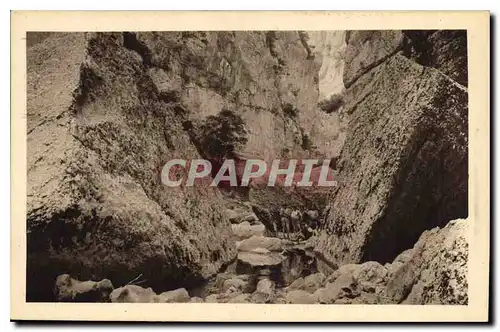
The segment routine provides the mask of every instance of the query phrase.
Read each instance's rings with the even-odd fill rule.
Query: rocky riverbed
[[[110,280],[92,281],[77,281],[66,274],[58,277],[54,291],[58,301],[122,302],[143,303],[248,303],[311,304],[395,304],[403,302],[409,304],[467,304],[468,299],[466,278],[467,244],[465,240],[466,224],[465,220],[452,221],[443,229],[436,228],[424,233],[414,247],[405,251],[396,257],[392,263],[381,264],[372,260],[359,264],[349,264],[337,267],[314,251],[314,236],[304,241],[265,236],[269,233],[253,212],[243,206],[227,210],[238,250],[237,258],[213,277],[197,286],[189,289],[181,288],[156,294],[152,288],[145,288],[133,283],[140,282],[140,278],[120,287],[114,288]],[[437,285],[435,279],[443,280]]]

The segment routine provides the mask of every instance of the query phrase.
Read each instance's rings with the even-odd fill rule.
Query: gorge
[[[467,304],[467,266],[468,144],[467,37],[461,30],[413,31],[386,30],[382,31],[190,31],[176,32],[28,33],[27,44],[27,180],[27,301],[298,303],[346,304],[351,303]],[[161,181],[161,170],[169,159],[208,159],[222,161],[229,158],[258,159],[270,164],[277,159],[326,159],[338,187],[250,187],[244,191],[210,186],[167,188]]]

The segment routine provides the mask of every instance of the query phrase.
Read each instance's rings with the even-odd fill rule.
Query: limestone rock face
[[[466,305],[468,301],[467,263],[468,259],[467,220],[454,220],[441,229],[437,228],[424,232],[414,247],[409,258],[393,275],[387,284],[386,295],[396,302],[402,302],[408,304],[455,304]]]
[[[308,38],[309,36],[308,42],[313,48],[315,56],[321,59],[321,66],[318,74],[319,76],[319,99],[328,99],[332,94],[341,93],[344,89],[343,76],[345,51],[346,45],[345,31],[311,31],[307,32]]]
[[[145,55],[145,60],[152,69],[148,70],[154,74],[156,84],[167,96],[179,91],[178,97],[185,108],[191,115],[190,120],[194,122],[203,120],[208,116],[217,114],[224,108],[232,111],[242,116],[248,131],[248,142],[241,152],[266,160],[270,160],[280,155],[285,148],[298,153],[302,152],[303,141],[309,139],[314,142],[314,132],[321,129],[315,118],[322,113],[317,107],[318,97],[318,73],[322,63],[318,60],[308,56],[308,45],[302,42],[298,32],[222,32],[136,33],[136,48]]]
[[[457,82],[468,87],[467,52],[467,34],[465,30],[432,30],[428,31],[424,30],[417,31],[403,31],[407,39],[404,49],[405,55],[411,58],[415,61],[423,65],[435,68],[447,75]]]
[[[318,279],[318,274],[311,275],[304,279],[298,279],[284,290],[283,297],[287,303],[362,304],[455,304],[464,305],[468,303],[467,263],[468,259],[467,228],[467,221],[458,219],[450,222],[441,229],[437,227],[422,234],[418,241],[413,247],[397,257],[394,261],[383,266],[379,263],[371,261],[360,264],[347,264],[342,266],[327,277],[325,282],[309,282]]]
[[[231,235],[229,224],[222,212],[220,194],[215,190],[168,189],[160,182],[160,172],[166,160],[178,156],[195,158],[200,156],[182,127],[181,106],[161,93],[155,86],[143,58],[128,44],[123,34],[54,34],[28,49],[28,216],[28,285],[52,284],[57,271],[67,271],[83,279],[98,279],[106,277],[121,285],[142,273],[149,284],[158,289],[181,282],[195,282],[213,274],[236,255],[234,244],[228,241]],[[45,297],[36,288],[28,290],[28,299]]]
[[[401,36],[395,32],[368,34],[364,40],[362,32],[355,32],[348,37],[345,75],[351,78],[351,84],[346,93],[343,111],[349,118],[349,130],[338,162],[339,182],[338,190],[333,197],[325,224],[316,247],[329,260],[339,265],[364,261],[390,262],[400,253],[413,245],[424,230],[444,225],[450,220],[467,215],[467,131],[468,97],[466,88],[434,68],[425,67],[396,52]],[[355,63],[372,63],[360,69],[356,69]],[[370,45],[375,45],[378,53],[370,54]],[[349,54],[351,39],[357,45]]]
[[[379,30],[375,31],[365,30],[347,31],[346,38],[345,64],[343,74],[344,87],[348,88],[359,78],[372,69],[402,49],[402,44],[404,36],[401,31],[395,30]]]
[[[30,36],[28,44],[28,196],[27,200],[28,250],[28,299],[46,299],[52,295],[41,294],[36,284],[52,284],[60,271],[66,271],[83,280],[108,278],[117,284],[125,284],[140,274],[157,293],[178,286],[198,283],[212,275],[236,255],[230,228],[218,189],[167,188],[161,182],[161,169],[167,160],[175,158],[201,158],[205,148],[194,143],[192,134],[206,118],[227,109],[242,117],[249,139],[240,152],[267,160],[281,156],[285,150],[297,155],[309,155],[317,132],[326,124],[315,121],[322,112],[318,107],[318,72],[322,64],[308,55],[308,48],[297,32],[125,32],[121,33],[54,33]]]

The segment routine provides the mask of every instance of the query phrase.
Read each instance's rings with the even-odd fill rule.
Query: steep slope
[[[420,65],[402,54],[404,44],[411,44],[400,31],[354,31],[347,34],[346,62],[344,72],[344,81],[348,87],[342,112],[348,117],[348,131],[338,164],[340,185],[333,198],[330,211],[316,249],[338,265],[374,260],[383,263],[391,261],[402,251],[412,246],[424,230],[445,225],[449,220],[467,216],[467,89],[438,70]]]

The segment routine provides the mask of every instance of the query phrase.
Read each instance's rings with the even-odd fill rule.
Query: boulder
[[[203,298],[197,297],[192,297],[190,300],[191,303],[201,303],[205,302]]]
[[[287,288],[287,290],[304,290],[305,286],[305,282],[304,278],[300,277],[292,282]]]
[[[468,259],[467,220],[453,220],[441,229],[437,228],[424,232],[414,247],[408,260],[395,272],[391,276],[387,284],[385,295],[396,303],[421,304],[455,304],[466,305],[468,301],[468,283],[467,279],[468,271],[467,266]]]
[[[175,290],[164,292],[156,296],[155,302],[164,303],[177,303],[190,302],[190,298],[188,293],[185,288],[181,288]]]
[[[232,224],[239,224],[245,222],[249,223],[250,225],[254,225],[259,224],[259,221],[256,215],[252,212],[251,212],[250,208],[237,207],[233,207],[233,208],[226,209],[226,215],[231,223]]]
[[[387,269],[379,263],[372,261],[368,261],[370,262],[365,262],[359,265],[358,268],[353,271],[353,276],[357,282],[363,284],[367,283],[374,284],[382,284],[387,281]]]
[[[386,263],[385,267],[386,267],[387,272],[387,276],[388,280],[405,264],[399,261],[394,261],[392,264]]]
[[[271,237],[257,236],[253,236],[249,238],[238,242],[237,242],[236,246],[238,251],[250,251],[259,248],[265,249],[271,251],[281,251],[283,248],[283,243],[281,239]]]
[[[325,287],[320,289],[315,292],[315,295],[317,295],[319,302],[325,304],[330,304],[335,303],[336,300],[343,297],[350,298],[354,298],[360,295],[360,290],[356,281],[351,274],[343,274],[337,278],[334,282],[328,283]]]
[[[275,285],[272,281],[266,278],[264,278],[258,281],[255,292],[253,293],[251,298],[253,303],[272,303],[274,299],[274,295]]]
[[[92,281],[81,281],[71,278],[68,274],[64,274],[57,277],[54,289],[54,293],[56,301],[67,302],[108,302],[110,301],[109,297],[114,288],[110,280],[105,279],[98,282]]]
[[[245,294],[239,294],[231,298],[226,302],[228,303],[250,303],[250,294]]]
[[[177,303],[190,302],[190,298],[188,292],[183,288],[175,289],[177,290],[167,291],[157,295],[152,288],[144,288],[137,285],[128,285],[115,289],[110,295],[111,302],[120,303]]]
[[[210,295],[205,298],[205,302],[208,303],[218,303],[218,295],[216,294],[212,294]]]
[[[237,224],[243,221],[244,220],[241,220],[239,211],[238,211],[234,209],[226,209],[225,213],[228,219],[231,223],[232,224]]]
[[[152,288],[145,288],[135,285],[126,285],[126,286],[115,289],[110,295],[111,302],[116,303],[152,303],[156,302],[157,295]]]
[[[258,250],[240,252],[238,254],[238,265],[245,265],[254,268],[276,267],[280,265],[283,261],[285,259],[280,253],[267,251],[268,250]]]
[[[239,290],[244,293],[252,292],[251,291],[251,283],[248,281],[250,280],[247,275],[247,278],[239,276],[229,279],[225,280],[222,287],[222,292],[226,292],[229,288],[233,287]]]

